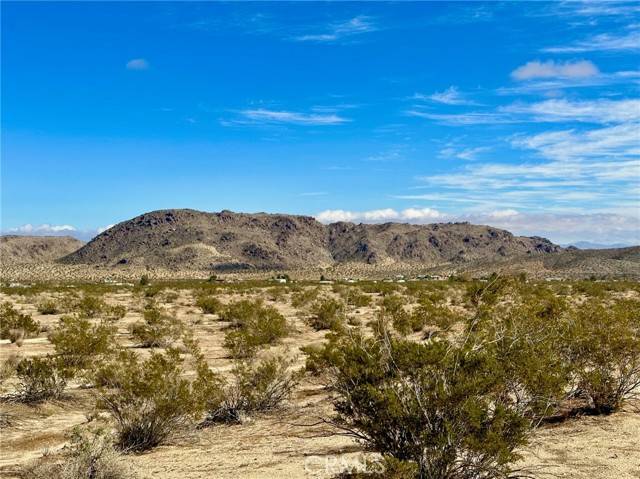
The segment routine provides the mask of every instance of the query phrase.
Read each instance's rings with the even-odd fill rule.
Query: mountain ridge
[[[385,265],[404,263],[435,265],[448,262],[459,263],[482,259],[517,257],[521,255],[542,255],[564,251],[561,247],[544,238],[516,236],[505,230],[484,225],[474,225],[467,223],[438,223],[419,225],[405,223],[359,224],[344,222],[324,224],[309,216],[265,213],[237,213],[227,210],[216,212],[206,212],[190,209],[169,209],[148,212],[117,224],[97,236],[78,250],[60,259],[64,264],[88,264],[109,266],[128,265],[225,271],[256,269],[284,270],[311,267],[323,267],[348,262]]]

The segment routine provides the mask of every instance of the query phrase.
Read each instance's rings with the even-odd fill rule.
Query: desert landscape
[[[2,342],[0,348],[2,378],[0,474],[4,477],[76,477],[70,470],[88,460],[98,461],[105,477],[259,477],[413,477],[411,468],[385,462],[396,457],[415,465],[415,460],[378,443],[360,413],[349,420],[344,401],[351,393],[340,385],[349,345],[375,350],[380,341],[400,354],[410,343],[428,349],[442,346],[469,355],[485,349],[501,372],[487,395],[505,387],[504,405],[525,422],[517,439],[502,446],[509,459],[504,463],[478,447],[491,477],[566,477],[579,478],[640,477],[640,416],[636,399],[640,382],[640,298],[638,249],[580,251],[562,248],[540,238],[517,238],[504,231],[470,225],[431,225],[425,228],[391,223],[366,232],[352,224],[330,225],[328,233],[311,219],[287,216],[163,211],[151,213],[117,225],[86,244],[70,243],[64,238],[3,238],[2,270]],[[158,415],[159,423],[137,438],[125,438],[126,429],[152,420],[144,414]],[[578,253],[601,266],[599,279],[574,259]],[[171,360],[141,383],[137,375],[149,373],[151,358]],[[463,440],[450,464],[464,467],[468,447]],[[602,376],[592,377],[594,347],[598,352]],[[378,420],[390,420],[381,403]],[[505,349],[486,346],[509,339]],[[531,263],[553,266],[532,270]],[[46,261],[42,251],[55,252]]]
[[[1,0],[0,9],[0,479],[640,479],[640,3],[626,0],[512,1],[59,1]]]

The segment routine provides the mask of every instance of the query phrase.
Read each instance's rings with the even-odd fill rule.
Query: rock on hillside
[[[543,238],[517,237],[506,231],[490,227],[459,223],[416,225],[395,223],[369,224],[338,223],[323,225],[312,217],[266,213],[248,214],[226,211],[211,213],[182,209],[150,212],[119,224],[102,233],[79,250],[62,259],[63,263],[76,264],[123,265],[127,264],[180,269],[211,269],[217,271],[251,269],[288,269],[326,267],[337,263],[354,262],[373,264],[414,263],[433,265],[449,262],[463,262],[483,258],[502,258],[526,254],[533,255],[557,252],[563,249]]]
[[[69,236],[29,236],[7,235],[5,236],[0,236],[0,261],[3,265],[18,264],[41,263],[47,263],[52,262],[77,250],[86,243]]]

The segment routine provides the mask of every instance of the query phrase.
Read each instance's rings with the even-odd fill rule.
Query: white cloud
[[[428,224],[436,222],[444,222],[467,221],[473,224],[485,224],[505,229],[517,235],[536,236],[546,237],[557,243],[571,243],[582,240],[586,240],[604,243],[640,244],[640,216],[599,213],[588,214],[576,213],[527,213],[511,209],[503,209],[454,214],[446,214],[430,208],[410,208],[400,211],[389,208],[377,210],[365,211],[327,210],[317,214],[315,218],[324,223],[329,223],[341,221],[371,223],[378,223],[392,221],[416,224]]]
[[[603,99],[571,102],[565,99],[552,99],[540,102],[528,104],[514,104],[500,108],[499,111],[509,114],[519,114],[532,121],[561,122],[569,121],[580,122],[607,123],[619,123],[640,120],[640,99],[608,100]]]
[[[143,58],[137,58],[131,60],[127,62],[126,67],[128,70],[132,70],[139,71],[147,70],[150,66],[147,60]]]
[[[333,23],[327,26],[323,32],[319,33],[307,34],[294,37],[293,39],[297,41],[326,42],[333,42],[356,35],[372,32],[378,30],[370,16],[360,15],[344,22]]]
[[[492,149],[489,147],[474,147],[468,148],[458,149],[452,146],[448,146],[440,150],[439,156],[443,158],[455,158],[467,161],[473,161],[477,159],[477,155],[484,152],[490,151]]]
[[[26,224],[15,228],[11,228],[7,231],[12,234],[33,235],[52,235],[69,234],[78,230],[74,226],[68,225],[56,225],[44,224],[38,225]]]
[[[404,222],[413,222],[422,223],[443,217],[442,213],[436,210],[429,208],[409,208],[399,211],[389,208],[372,210],[363,211],[333,210],[326,210],[319,213],[315,216],[318,221],[325,223],[329,223],[341,221],[353,222],[376,223],[393,221]]]
[[[574,62],[556,62],[551,60],[545,62],[535,61],[531,61],[517,68],[511,73],[511,77],[517,80],[521,81],[542,78],[586,78],[595,76],[599,74],[599,70],[592,62],[583,60]]]
[[[640,100],[636,99],[611,100],[603,99],[579,101],[571,101],[564,99],[552,99],[544,101],[531,103],[516,103],[499,107],[495,111],[487,112],[469,112],[458,114],[436,114],[413,110],[407,111],[406,115],[432,120],[444,124],[454,126],[543,122],[578,122],[606,124],[611,123],[620,123],[640,120]]]
[[[556,46],[543,49],[544,52],[555,53],[572,53],[594,51],[636,51],[640,50],[640,31],[632,31],[626,34],[617,36],[605,33],[596,35],[581,41],[576,42],[572,44],[563,46]]]
[[[97,228],[97,233],[99,234],[115,226],[115,224],[109,224],[109,225],[102,227]]]
[[[430,95],[426,95],[417,93],[411,99],[424,101],[429,100],[438,103],[450,105],[470,105],[475,104],[464,96],[456,86],[450,86],[450,87],[440,92],[435,92]]]
[[[312,114],[289,111],[280,111],[264,109],[241,110],[240,114],[248,120],[258,123],[293,124],[304,125],[333,125],[340,124],[351,121],[336,114]],[[230,123],[242,123],[233,121]]]

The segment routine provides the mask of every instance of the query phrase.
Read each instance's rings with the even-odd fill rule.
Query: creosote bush
[[[203,295],[198,298],[196,302],[196,306],[202,309],[203,313],[210,314],[217,314],[223,309],[223,305],[221,301],[215,297],[211,296]]]
[[[345,308],[344,303],[333,299],[317,300],[311,307],[311,316],[308,321],[310,326],[319,331],[324,329],[335,330],[339,330],[343,328],[345,323]]]
[[[177,319],[162,312],[156,307],[152,305],[148,305],[145,309],[143,315],[143,321],[134,323],[130,327],[130,332],[134,340],[138,342],[141,347],[155,348],[158,347],[167,347],[180,337],[182,330],[182,325]]]
[[[75,310],[83,317],[90,318],[94,318],[101,314],[105,310],[107,306],[103,299],[97,296],[91,295],[84,295],[81,300],[78,301],[75,306]]]
[[[232,380],[224,386],[219,402],[212,404],[207,416],[206,422],[242,422],[243,417],[254,413],[270,411],[281,407],[283,402],[291,395],[300,378],[300,373],[291,372],[292,361],[288,360],[285,356],[275,356],[260,360],[238,361],[234,367]]]
[[[94,325],[87,319],[74,316],[63,316],[60,320],[58,325],[49,335],[49,341],[54,345],[55,351],[64,367],[75,371],[88,369],[99,358],[110,353],[116,345],[115,335],[116,331],[115,327],[104,323]]]
[[[20,472],[20,477],[24,479],[134,479],[135,475],[119,453],[114,449],[111,438],[103,431],[98,431],[94,434],[81,431],[77,428],[73,433],[70,444],[64,453],[60,461],[41,459],[24,467]]]
[[[588,397],[594,412],[607,414],[618,410],[626,400],[640,394],[640,302],[636,300],[622,300],[612,304],[606,304],[596,300],[590,300],[577,308],[574,314],[570,317],[569,330],[570,343],[569,348],[570,359],[576,367],[577,389]]]
[[[51,315],[60,313],[60,308],[55,300],[49,299],[44,301],[43,301],[38,304],[37,309],[40,314],[47,315]]]
[[[261,301],[243,300],[229,304],[220,314],[221,320],[230,322],[229,328],[225,335],[224,346],[229,349],[234,358],[245,358],[253,356],[259,348],[268,345],[274,344],[279,340],[287,336],[289,329],[286,318],[273,307],[264,305]]]
[[[308,351],[310,366],[323,371],[336,395],[334,406],[337,414],[332,421],[333,425],[360,441],[368,448],[395,459],[408,475],[402,477],[440,479],[477,478],[507,478],[512,472],[512,465],[518,458],[516,449],[526,443],[530,422],[515,408],[499,394],[501,377],[492,373],[495,363],[484,351],[464,346],[457,346],[443,340],[418,343],[383,334],[375,337],[365,337],[358,333],[349,332],[344,334],[333,334],[324,348]]]
[[[51,356],[43,356],[41,357],[25,358],[19,361],[16,367],[16,374],[18,379],[17,396],[20,401],[30,403],[53,399],[59,399],[62,395],[66,386],[69,376],[65,371],[58,358]]]
[[[103,370],[97,372],[105,385],[101,387],[97,407],[109,412],[116,422],[117,444],[121,450],[137,452],[152,448],[162,443],[171,435],[183,427],[200,419],[210,401],[216,401],[220,394],[220,381],[208,367],[195,345],[189,344],[195,363],[196,375],[192,380],[184,376],[184,360],[176,349],[170,348],[161,353],[153,351],[147,359],[142,360],[135,353],[128,351],[119,354],[117,360],[125,362],[126,368],[115,365],[105,365]]]
[[[10,302],[5,302],[0,307],[0,339],[8,339],[13,343],[20,341],[22,339],[37,336],[41,329],[40,324],[29,315],[21,313],[12,306]]]

